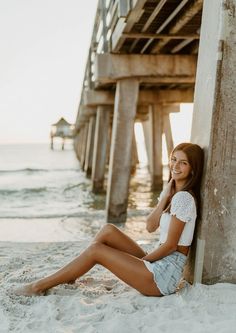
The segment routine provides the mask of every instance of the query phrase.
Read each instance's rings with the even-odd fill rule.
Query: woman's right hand
[[[164,189],[162,193],[162,198],[165,198],[166,200],[170,200],[170,199],[174,193],[175,183],[175,182],[171,177],[171,179],[168,183]]]

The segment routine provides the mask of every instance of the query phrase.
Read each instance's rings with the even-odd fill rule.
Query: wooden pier
[[[88,57],[75,127],[76,133],[74,143],[75,151],[83,169],[91,180],[92,191],[96,193],[104,190],[104,175],[108,163],[108,179],[106,191],[106,210],[107,222],[124,222],[126,218],[129,186],[131,171],[135,166],[135,149],[134,126],[135,122],[141,122],[144,130],[149,167],[153,189],[162,189],[162,135],[164,135],[169,153],[174,148],[169,117],[170,113],[179,111],[180,103],[194,102],[194,112],[191,141],[204,147],[206,153],[205,174],[202,189],[204,201],[202,218],[197,231],[197,245],[194,276],[195,282],[204,281],[236,281],[236,263],[235,258],[236,230],[235,218],[236,202],[235,198],[236,152],[235,132],[236,60],[236,19],[235,14],[236,0],[161,0],[157,1],[149,0],[99,0]],[[189,276],[193,276],[193,262],[189,266]]]
[[[73,139],[74,137],[74,125],[69,123],[62,117],[58,122],[51,125],[51,130],[50,134],[51,142],[51,146],[50,146],[53,151],[54,147],[54,138],[58,137],[61,138],[61,143],[62,141],[61,148],[63,150],[64,150],[65,142],[68,139]]]

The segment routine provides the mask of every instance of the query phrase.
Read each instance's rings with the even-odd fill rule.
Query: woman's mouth
[[[180,171],[172,170],[172,173],[175,174],[180,174],[181,172]]]

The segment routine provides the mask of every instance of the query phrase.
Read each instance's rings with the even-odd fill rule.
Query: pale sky
[[[98,0],[0,0],[0,128],[0,143],[22,142],[49,142],[50,125],[58,120],[62,115],[70,122],[75,122],[87,58]]]
[[[58,121],[62,116],[71,123],[75,123],[85,69],[98,0],[0,0],[0,124],[0,143],[49,142],[50,125]],[[189,140],[192,114],[190,105],[186,105],[185,111],[178,114],[171,114],[171,120],[175,144],[179,142]]]

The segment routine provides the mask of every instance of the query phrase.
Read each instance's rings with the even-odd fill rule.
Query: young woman
[[[60,284],[69,283],[82,276],[91,269],[94,265],[99,264],[105,267],[126,283],[137,290],[141,293],[148,296],[157,296],[168,295],[175,292],[181,277],[193,236],[196,218],[199,211],[200,199],[200,184],[203,166],[203,151],[198,145],[189,143],[182,143],[173,150],[170,157],[170,178],[167,185],[160,195],[159,202],[156,207],[147,218],[147,231],[154,232],[160,225],[160,244],[155,250],[148,254],[135,242],[113,225],[109,224],[105,225],[98,233],[92,242],[79,256],[62,268],[53,274],[16,290],[16,294],[25,296],[40,295],[48,289]]]

